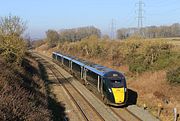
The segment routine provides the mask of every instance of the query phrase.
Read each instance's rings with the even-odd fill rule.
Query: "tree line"
[[[138,28],[126,28],[118,29],[117,32],[117,38],[120,39],[125,39],[131,36],[138,35],[140,35],[146,38],[160,38],[175,37],[180,37],[180,25],[179,23],[175,23],[169,26],[153,26],[145,27],[139,30]]]
[[[71,42],[79,41],[84,38],[89,37],[92,35],[97,35],[95,36],[100,37],[101,35],[101,31],[98,29],[92,26],[87,26],[89,27],[84,27],[69,29],[63,29],[59,31],[54,30],[50,30],[50,28],[47,32],[46,30],[46,34],[47,38],[46,39],[48,43],[49,47],[53,47],[57,45],[57,43],[62,42],[68,41]]]

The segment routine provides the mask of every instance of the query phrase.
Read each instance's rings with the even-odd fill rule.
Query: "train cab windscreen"
[[[125,80],[123,79],[108,79],[109,85],[110,83],[111,88],[120,88],[125,86]]]

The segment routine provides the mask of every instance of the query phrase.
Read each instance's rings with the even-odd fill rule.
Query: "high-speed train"
[[[125,105],[126,104],[127,96],[127,92],[126,81],[125,77],[122,73],[106,67],[96,64],[91,63],[71,56],[62,54],[58,52],[53,52],[52,55],[53,59],[54,59],[59,62],[63,65],[65,66],[79,78],[83,80],[85,84],[90,84],[95,87],[96,91],[101,94],[102,97],[105,104],[117,106]]]

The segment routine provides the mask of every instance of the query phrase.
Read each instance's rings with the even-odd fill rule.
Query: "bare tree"
[[[165,37],[180,37],[180,24],[178,23],[176,23],[170,26],[163,26],[165,25],[161,26],[151,26],[142,28],[142,32],[144,33],[144,37],[149,38],[158,38],[162,37],[160,38]],[[117,30],[118,39],[125,39],[130,36],[134,36],[136,33],[137,28],[129,28],[125,29],[124,28]]]
[[[14,35],[19,36],[23,34],[23,33],[26,29],[26,23],[24,22],[23,21],[20,17],[16,16],[8,15],[10,16],[1,17],[0,20],[0,35]]]
[[[89,27],[82,27],[70,29],[61,30],[60,33],[60,41],[71,41],[69,42],[79,41],[84,38],[89,37],[92,35],[97,35],[95,36],[100,37],[101,35],[101,31],[98,29],[92,26],[87,26]]]
[[[59,40],[59,35],[57,31],[53,30],[48,30],[46,33],[48,45],[50,47],[55,47]]]

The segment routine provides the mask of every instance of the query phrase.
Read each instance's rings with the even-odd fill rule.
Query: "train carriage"
[[[99,71],[92,67],[91,68],[92,65],[93,64],[89,65],[85,65],[84,67],[85,73],[84,71],[85,75],[84,73],[85,77],[84,75],[85,82],[86,81],[91,84],[98,89],[99,93],[100,91],[100,85],[99,84],[101,80],[100,81],[102,73],[102,72]]]
[[[81,78],[82,80],[83,78],[83,74],[84,68],[83,68],[85,64],[82,62],[80,62],[82,61],[78,59],[76,60],[73,59],[72,62],[72,70],[75,74],[76,72],[77,77]]]
[[[57,53],[55,52],[52,53],[52,58],[55,59],[56,59],[57,55]]]
[[[125,76],[120,72],[118,72],[112,69],[96,64],[91,63],[71,56],[67,56],[53,52],[52,57],[53,55],[53,58],[59,61],[58,59],[59,57],[62,62],[62,63],[76,74],[76,76],[84,80],[85,84],[89,84],[93,85],[102,96],[104,101],[104,103],[114,105],[123,105],[126,103],[127,97],[127,90]]]
[[[85,70],[86,68],[90,74],[88,75],[87,73],[87,81],[88,81],[92,84],[97,87],[97,89],[102,95],[104,99],[104,102],[108,104],[115,105],[120,105],[125,103],[127,96],[126,81],[123,74],[114,70],[108,68],[100,65],[95,64],[97,65],[91,65],[91,67],[87,66],[85,66]]]
[[[67,67],[71,68],[71,60],[73,59],[67,56],[63,56],[63,65],[65,65]]]
[[[63,64],[63,55],[59,53],[53,52],[52,54],[52,58],[62,63],[60,64]]]

